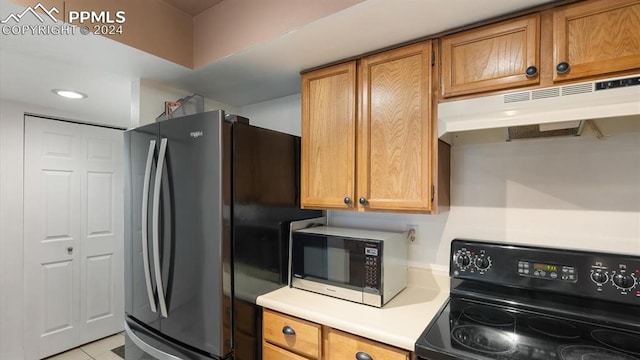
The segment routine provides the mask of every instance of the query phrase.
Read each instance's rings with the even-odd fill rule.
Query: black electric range
[[[454,359],[507,360],[640,360],[640,256],[623,255],[533,247],[456,239],[452,241],[450,267],[451,285],[450,298],[419,338],[415,346],[415,353],[419,360],[450,360]]]

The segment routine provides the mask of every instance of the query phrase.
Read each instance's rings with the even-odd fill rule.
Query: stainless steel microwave
[[[325,226],[318,226],[293,232],[291,248],[290,284],[293,287],[377,307],[381,307],[389,301],[405,288],[407,283],[407,261],[408,241],[406,233],[399,233],[353,229]]]

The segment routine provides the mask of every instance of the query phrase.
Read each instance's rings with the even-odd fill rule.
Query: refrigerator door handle
[[[154,347],[150,345],[144,341],[139,337],[131,329],[126,320],[124,325],[126,334],[132,341],[136,345],[143,351],[157,359],[168,360],[181,360],[180,358],[165,352]]]
[[[148,210],[149,190],[149,186],[151,174],[151,168],[156,144],[156,140],[151,140],[149,144],[148,154],[145,167],[144,179],[142,195],[142,215],[141,219],[142,241],[142,251],[146,288],[149,300],[150,307],[153,312],[157,312],[157,308],[154,299],[151,281],[151,271],[149,263],[148,240]]]
[[[158,158],[158,162],[155,179],[155,183],[153,199],[153,222],[152,226],[153,232],[153,250],[155,274],[160,310],[162,317],[167,318],[168,316],[161,274],[159,234],[159,209],[161,186],[163,170],[167,145],[167,138],[162,138]]]

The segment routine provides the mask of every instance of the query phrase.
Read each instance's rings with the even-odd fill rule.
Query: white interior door
[[[83,140],[85,147],[85,161],[82,168],[81,205],[81,222],[80,297],[81,322],[80,342],[85,343],[123,330],[124,316],[124,287],[123,192],[123,135],[121,131],[84,125]]]
[[[82,128],[72,124],[26,117],[25,121],[24,202],[24,223],[25,329],[29,335],[25,340],[25,353],[29,358],[39,358],[62,351],[76,345],[79,337],[79,307],[80,269],[78,252],[80,245],[80,198],[82,151]]]
[[[25,187],[24,247],[25,287],[25,354],[28,359],[42,358],[122,330],[124,318],[123,247],[122,211],[123,207],[122,180],[122,131],[25,116]]]

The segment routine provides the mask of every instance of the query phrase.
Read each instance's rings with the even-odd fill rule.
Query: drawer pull
[[[292,327],[288,326],[284,326],[282,330],[282,333],[285,335],[296,335],[295,331]]]
[[[368,353],[364,352],[357,352],[355,356],[356,360],[373,360],[373,359]]]

